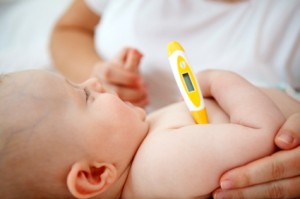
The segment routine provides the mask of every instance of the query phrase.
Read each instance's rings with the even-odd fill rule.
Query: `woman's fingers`
[[[297,113],[290,116],[281,128],[276,136],[275,141],[276,144],[279,148],[284,149],[291,149],[300,145],[300,113]]]
[[[140,85],[141,83],[141,78],[139,74],[129,71],[124,68],[119,66],[119,64],[112,62],[105,62],[107,63],[102,63],[95,66],[94,70],[93,75],[94,76],[98,78],[104,83],[115,85],[131,87],[136,87]]]
[[[221,186],[222,192],[218,191],[219,196],[223,196],[225,194],[229,194],[226,196],[234,195],[238,195],[243,196],[246,198],[255,198],[255,196],[259,196],[264,198],[264,195],[257,195],[260,194],[266,194],[265,191],[273,191],[276,187],[281,190],[283,186],[285,188],[283,193],[279,193],[286,195],[286,189],[293,195],[300,196],[300,191],[299,187],[300,169],[300,147],[291,150],[281,151],[275,153],[271,156],[260,159],[249,164],[245,166],[234,169],[224,174],[221,179]],[[288,185],[288,189],[284,186]]]
[[[128,52],[128,54],[126,60],[124,64],[125,69],[129,70],[133,72],[138,72],[140,62],[143,55],[136,49],[130,49]]]
[[[230,198],[240,198],[238,199],[249,198],[249,199],[258,198],[270,199],[279,198],[299,198],[300,196],[299,190],[300,184],[300,176],[299,176],[291,178],[285,179],[284,179],[263,184],[259,185],[252,186],[240,189],[228,190],[224,191],[218,190],[213,195],[215,199]]]
[[[119,86],[117,88],[115,85],[113,89],[117,95],[123,100],[126,101],[130,101],[132,103],[139,101],[143,99],[148,98],[147,91],[146,87],[144,86],[143,86],[136,88],[123,87]]]
[[[143,77],[139,75],[138,70],[139,65],[142,55],[137,49],[131,48],[124,48],[117,54],[115,58],[110,61],[100,63],[94,66],[94,70],[92,76],[94,76],[101,80],[101,81],[105,86],[105,88],[111,92],[115,93],[124,101],[128,101],[135,105],[143,107],[148,104],[148,93],[142,78]]]

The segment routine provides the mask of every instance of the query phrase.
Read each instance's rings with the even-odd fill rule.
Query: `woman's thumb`
[[[300,113],[296,113],[296,114],[291,115],[286,121],[280,129],[275,138],[275,142],[278,147],[282,149],[291,149],[296,147],[299,146],[300,142]]]

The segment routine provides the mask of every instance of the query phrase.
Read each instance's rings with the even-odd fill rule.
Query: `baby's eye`
[[[86,100],[87,102],[90,96],[90,91],[86,88],[82,89],[84,90],[86,98]]]

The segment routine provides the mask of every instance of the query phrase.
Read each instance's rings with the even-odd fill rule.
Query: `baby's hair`
[[[0,97],[2,97],[2,95],[1,91],[3,91],[4,81],[11,75],[2,73],[0,75]]]
[[[11,75],[7,74],[2,74],[4,73],[0,74],[0,165],[2,157],[6,154],[2,154],[5,147],[8,141],[7,136],[5,132],[7,131],[5,130],[4,129],[5,123],[2,123],[4,118],[5,118],[7,113],[4,112],[3,109],[5,106],[3,102],[3,98],[4,99],[6,94],[3,93],[5,93],[4,88],[5,86],[4,81]],[[1,169],[1,165],[0,166]]]
[[[0,74],[0,106],[4,106],[1,104],[1,98],[3,97],[1,92],[3,89],[4,84],[3,86],[3,84],[4,80],[9,76],[6,74],[2,74],[4,73]],[[4,142],[1,138],[1,134],[4,133],[1,131],[3,131],[0,125],[0,139],[1,139],[0,142],[0,153],[1,155],[1,151],[3,147],[3,142]],[[1,111],[0,114],[2,114]]]
[[[6,113],[3,112],[4,104],[3,105],[4,91],[5,84],[4,83],[5,79],[10,75],[5,74],[1,73],[3,74],[0,74],[0,173],[3,173],[3,168],[5,168],[5,164],[3,161],[7,156],[7,154],[4,149],[5,148],[7,144],[9,139],[8,140],[7,135],[4,129],[5,123],[2,123]],[[2,194],[3,191],[0,186],[0,193]],[[0,179],[0,184],[3,185],[3,183]]]
[[[31,142],[28,142],[36,132],[33,132],[33,127],[37,127],[37,121],[33,119],[32,123],[23,125],[19,123],[26,115],[28,108],[26,109],[27,106],[26,101],[21,101],[19,92],[23,92],[21,95],[24,99],[31,98],[27,93],[26,87],[28,82],[28,78],[24,80],[22,77],[17,74],[0,74],[0,171],[1,175],[0,182],[0,192],[1,198],[47,198],[51,199],[58,198],[72,198],[62,182],[57,182],[50,178],[47,182],[51,183],[50,185],[46,183],[41,183],[34,179],[44,179],[43,170],[47,168],[43,166],[35,169],[30,165],[34,165],[36,158],[36,154],[31,154],[30,151]],[[47,169],[53,173],[56,171],[54,166],[50,165]],[[38,165],[42,164],[40,160],[37,164]],[[33,168],[31,172],[28,168]],[[44,165],[48,165],[46,161]],[[51,175],[49,172],[47,175]],[[16,107],[16,105],[21,105]]]
[[[4,73],[0,74],[0,86],[1,86],[4,80],[8,75],[6,74],[2,74]]]

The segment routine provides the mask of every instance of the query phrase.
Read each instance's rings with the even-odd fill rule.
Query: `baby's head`
[[[10,74],[2,76],[0,86],[0,193],[3,197],[15,195],[24,198],[70,198],[74,197],[85,198],[97,195],[106,197],[120,192],[128,174],[132,159],[135,153],[148,131],[148,125],[145,121],[145,112],[141,109],[125,103],[115,95],[107,93],[96,79],[91,79],[79,85],[71,83],[60,76],[46,71],[35,70]]]

